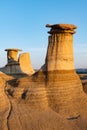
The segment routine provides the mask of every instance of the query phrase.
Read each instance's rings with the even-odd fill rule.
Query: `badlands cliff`
[[[84,93],[81,81],[80,80],[78,75],[76,74],[74,66],[73,49],[73,35],[75,32],[76,27],[75,25],[67,24],[61,24],[49,25],[49,24],[45,27],[51,28],[49,32],[48,44],[47,53],[45,61],[45,63],[38,72],[34,73],[32,76],[28,76],[24,78],[16,79],[11,79],[11,78],[6,81],[4,81],[6,80],[1,78],[0,97],[1,95],[0,120],[0,130],[87,130],[87,95]]]

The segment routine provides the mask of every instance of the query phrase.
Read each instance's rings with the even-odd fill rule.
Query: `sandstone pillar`
[[[30,54],[28,53],[23,53],[19,55],[19,61],[21,70],[25,73],[31,75],[35,72],[33,68],[32,67],[30,59]]]
[[[22,73],[22,71],[20,67],[20,65],[18,61],[18,56],[17,58],[18,51],[22,51],[19,49],[7,49],[4,51],[7,51],[7,63],[5,67],[4,67],[2,72],[6,73],[7,74],[15,74]]]
[[[80,111],[81,99],[83,94],[82,85],[80,80],[78,76],[75,71],[74,67],[73,48],[73,35],[75,32],[76,26],[68,24],[58,24],[54,25],[46,25],[52,29],[48,32],[50,34],[49,38],[47,54],[45,63],[43,71],[45,70],[47,75],[46,76],[46,81],[47,93],[49,105],[53,110],[59,113],[67,118],[78,118],[80,114],[79,109]]]
[[[17,58],[18,51],[22,51],[19,49],[7,49],[4,51],[7,51],[7,56],[8,64],[16,62],[18,62],[18,56]]]
[[[76,29],[76,26],[68,24],[58,24],[54,25],[47,25],[45,26],[51,28],[51,29],[48,33],[50,34],[49,39],[48,51],[47,52],[46,63],[47,71],[56,70],[72,70],[74,69],[74,65],[73,50],[73,44],[72,46],[73,40],[73,34],[75,33],[74,29]]]

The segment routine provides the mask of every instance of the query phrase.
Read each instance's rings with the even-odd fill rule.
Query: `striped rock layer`
[[[73,35],[75,32],[76,26],[67,24],[58,24],[54,25],[46,25],[52,29],[49,32],[50,36],[49,37],[49,41],[46,58],[45,63],[38,72],[37,72],[30,77],[23,78],[16,80],[17,79],[11,80],[8,83],[8,84],[5,89],[6,92],[10,103],[10,111],[9,115],[7,119],[7,126],[8,130],[86,130],[87,128],[87,97],[83,91],[81,82],[78,76],[75,71],[74,67],[73,48]]]

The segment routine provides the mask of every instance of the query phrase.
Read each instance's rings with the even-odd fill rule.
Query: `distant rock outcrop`
[[[23,51],[19,49],[13,49],[15,48],[11,49],[5,49],[6,52],[7,50],[7,57],[8,63],[6,64],[15,64],[17,62],[18,64],[18,57],[17,56],[19,51]]]
[[[11,75],[15,75],[19,74],[20,76],[19,77],[24,74],[32,75],[34,72],[34,71],[31,65],[30,60],[29,54],[27,53],[20,54],[20,56],[18,59],[18,51],[22,51],[23,50],[12,48],[14,49],[8,49],[4,50],[7,51],[7,63],[5,67],[1,68],[0,69],[1,71],[7,74]]]
[[[32,67],[30,59],[30,57],[29,53],[23,53],[19,55],[19,61],[20,67],[23,72],[27,74],[33,74],[35,72]]]

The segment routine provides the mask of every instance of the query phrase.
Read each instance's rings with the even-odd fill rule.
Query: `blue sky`
[[[80,67],[84,67],[87,68],[87,60],[86,62],[87,56],[87,12],[87,0],[0,0],[0,62],[0,66],[2,66],[6,64],[6,52],[3,51],[7,48],[18,48],[23,50],[23,52],[30,52],[32,64],[34,68],[39,68],[44,64],[46,53],[48,42],[48,35],[47,33],[48,29],[44,27],[47,23],[51,24],[62,23],[67,23],[74,24],[78,27],[76,31],[77,32],[74,36],[74,50],[75,64],[76,68]]]

